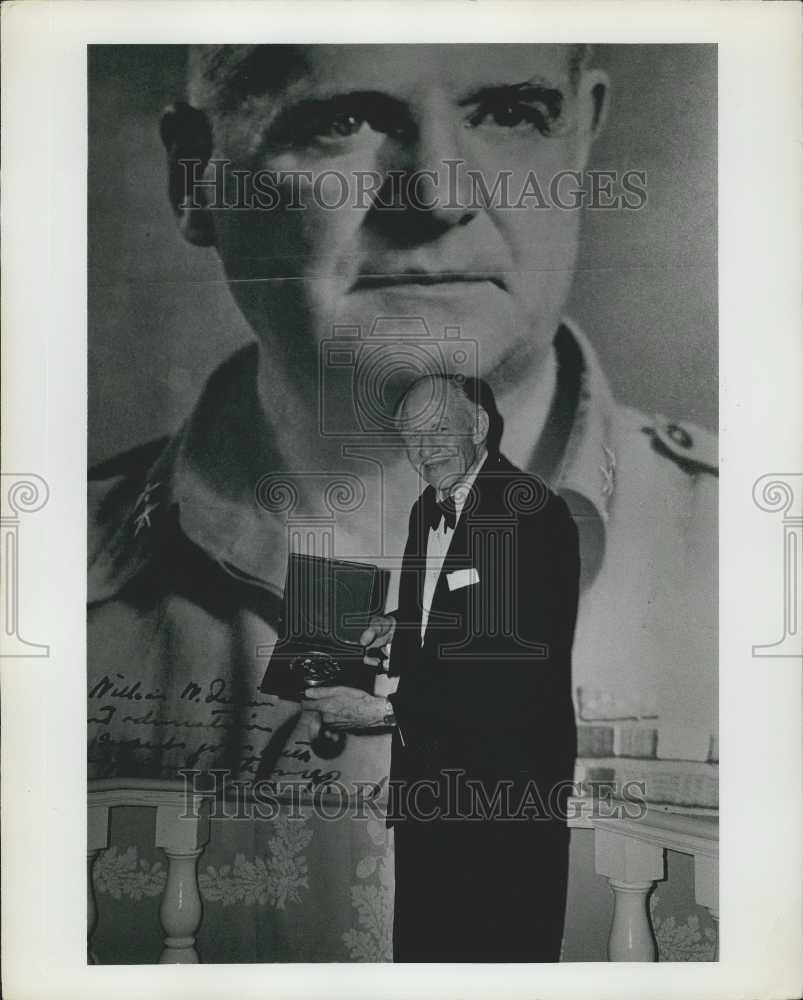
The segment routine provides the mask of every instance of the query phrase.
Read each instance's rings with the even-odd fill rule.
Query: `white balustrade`
[[[642,818],[630,818],[626,810],[632,813],[633,805],[618,804],[622,809],[619,817],[592,817],[590,822],[595,838],[595,871],[608,878],[614,897],[614,911],[608,947],[609,961],[656,961],[657,953],[648,907],[648,896],[655,883],[665,877],[666,851],[671,849],[694,857],[695,901],[708,909],[718,924],[718,819],[712,816],[682,815],[650,807]]]
[[[655,883],[664,878],[667,849],[694,856],[695,902],[707,908],[718,924],[718,821],[715,816],[685,815],[650,807],[642,818],[633,818],[634,804],[605,800],[606,816],[600,816],[593,799],[583,798],[569,800],[569,827],[595,831],[595,872],[606,877],[614,894],[614,909],[608,948],[609,961],[657,961],[657,949],[649,915],[648,896]],[[89,782],[87,865],[87,924],[88,962],[96,962],[89,945],[99,917],[92,884],[92,867],[99,853],[108,847],[110,810],[117,806],[143,806],[156,808],[155,845],[163,849],[168,859],[167,881],[159,912],[165,935],[160,963],[198,963],[200,959],[194,943],[203,913],[197,878],[197,862],[209,839],[209,806],[212,795],[187,791],[182,783],[137,779],[108,779]]]
[[[98,854],[108,846],[110,810],[118,806],[143,806],[156,808],[155,845],[164,850],[168,860],[167,881],[160,908],[160,917],[165,936],[160,963],[198,963],[200,959],[195,944],[196,934],[202,918],[202,904],[197,881],[197,861],[209,839],[209,806],[210,796],[187,790],[182,782],[159,781],[142,779],[102,779],[89,782],[87,868],[88,887],[87,918],[88,962],[96,961],[89,945],[98,919],[92,881],[92,867]]]

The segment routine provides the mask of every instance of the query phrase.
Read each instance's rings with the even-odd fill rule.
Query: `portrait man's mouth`
[[[447,463],[453,456],[451,455],[442,455],[422,462],[421,467],[422,471],[427,472],[433,471]]]
[[[467,290],[472,287],[492,285],[501,290],[506,291],[505,281],[499,276],[485,272],[404,270],[406,271],[382,271],[360,274],[352,287],[352,291],[376,289],[398,289],[402,291],[445,293]]]

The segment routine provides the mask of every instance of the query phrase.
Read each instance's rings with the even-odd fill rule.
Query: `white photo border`
[[[755,504],[752,486],[764,474],[787,475],[801,471],[801,113],[800,9],[797,4],[695,3],[376,2],[208,2],[35,1],[3,5],[2,68],[3,463],[5,473],[35,473],[45,478],[51,495],[25,535],[20,580],[26,634],[49,647],[49,657],[2,657],[3,978],[8,997],[197,997],[404,996],[483,997],[493,990],[538,997],[782,997],[796,995],[801,982],[801,659],[754,657],[753,646],[773,642],[782,627],[781,521]],[[554,966],[241,965],[86,967],[86,876],[85,617],[87,44],[107,43],[398,41],[528,41],[611,43],[717,43],[719,79],[720,683],[720,961],[666,966],[586,963]]]

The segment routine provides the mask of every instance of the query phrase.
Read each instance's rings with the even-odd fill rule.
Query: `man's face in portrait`
[[[448,492],[462,479],[475,461],[488,433],[488,418],[484,411],[470,402],[459,388],[441,378],[423,378],[414,384],[406,394],[399,409],[398,422],[410,462],[425,482],[441,492]]]
[[[226,202],[238,203],[236,172],[286,172],[297,179],[278,184],[278,204],[270,210],[242,208],[210,212],[214,241],[233,294],[259,340],[290,372],[307,373],[321,341],[331,336],[334,325],[354,325],[366,336],[378,316],[422,317],[436,339],[447,325],[478,344],[479,375],[536,365],[553,336],[570,287],[575,261],[581,212],[540,205],[532,194],[518,207],[499,206],[500,189],[488,206],[467,172],[480,176],[490,192],[501,177],[515,203],[533,170],[546,193],[551,179],[561,171],[581,171],[602,116],[605,78],[577,66],[577,46],[507,45],[395,45],[276,47],[243,54],[239,70],[203,55],[191,82],[192,99],[209,116],[213,157],[231,161],[226,181]],[[414,189],[393,188],[392,178],[378,191],[374,179],[418,175]],[[193,240],[192,218],[185,212],[184,231]],[[380,208],[372,192],[394,207]]]

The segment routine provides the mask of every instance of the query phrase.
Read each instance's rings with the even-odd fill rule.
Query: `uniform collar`
[[[544,429],[526,464],[527,471],[537,474],[565,499],[578,527],[581,559],[581,587],[589,586],[599,571],[604,555],[609,508],[615,491],[616,447],[615,402],[596,353],[575,322],[564,319],[556,335],[554,343],[558,369],[556,390]]]
[[[114,595],[165,548],[177,528],[193,544],[205,552],[220,568],[241,581],[261,586],[280,596],[283,590],[287,547],[287,528],[283,520],[260,505],[260,486],[265,476],[279,468],[278,455],[265,428],[257,397],[257,346],[254,342],[236,352],[213,372],[190,416],[125,498],[112,506],[106,497],[99,507],[112,527],[99,526],[106,540],[91,562],[88,573],[88,603],[103,601]],[[109,495],[115,493],[115,482],[107,485]]]
[[[281,468],[280,458],[270,433],[265,433],[266,424],[257,393],[258,348],[255,343],[239,350],[213,373],[199,401],[181,432],[170,482],[170,502],[175,505],[181,530],[226,570],[245,579],[259,582],[281,595],[284,583],[287,542],[287,524],[277,513],[282,506],[264,503],[263,488],[267,478]]]
[[[260,503],[260,483],[279,467],[279,457],[265,428],[257,393],[257,344],[241,348],[212,374],[192,414],[155,461],[131,497],[105,547],[89,566],[89,601],[107,599],[134,576],[158,550],[159,533],[152,528],[177,522],[185,536],[230,574],[280,595],[283,589],[287,548],[286,519]],[[575,323],[563,322],[555,338],[558,373],[556,391],[544,428],[526,466],[565,498],[579,528],[583,573],[581,583],[589,584],[600,567],[604,551],[606,514],[614,487],[613,399],[595,352]]]

